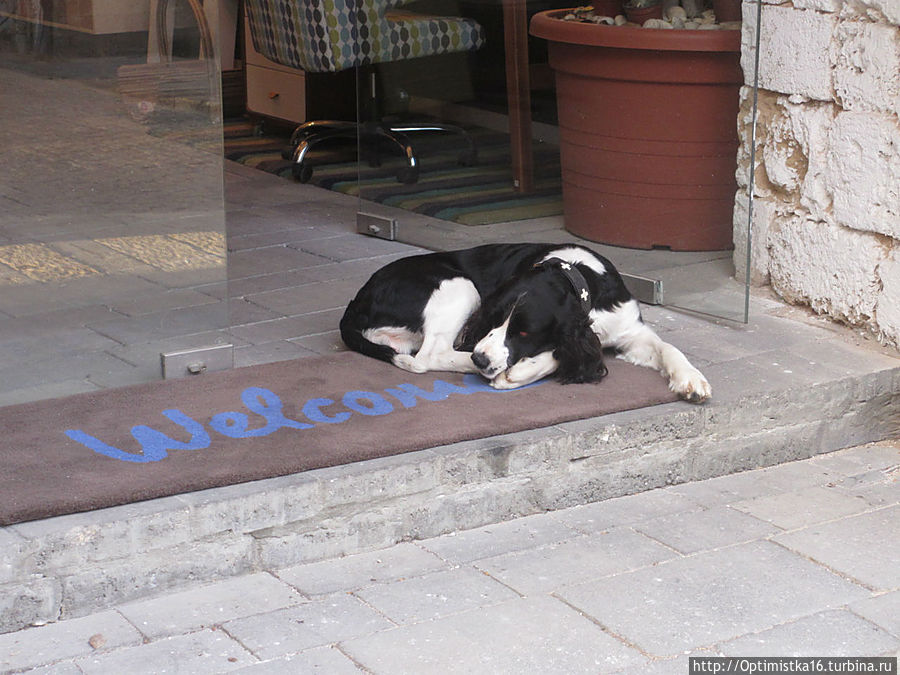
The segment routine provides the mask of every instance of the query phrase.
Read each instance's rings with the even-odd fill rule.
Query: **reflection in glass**
[[[225,258],[219,70],[204,16],[195,14],[200,3],[122,3],[115,12],[91,2],[0,2],[0,149],[0,379],[0,405],[160,378],[160,352],[222,342],[217,331],[227,325],[228,314],[218,289],[225,279]]]
[[[717,30],[702,30],[729,57],[728,66],[711,66],[724,72],[728,87],[716,85],[716,76],[697,76],[697,57],[686,54],[683,67],[672,57],[663,64],[687,82],[688,91],[668,94],[659,113],[640,108],[627,113],[635,93],[623,84],[615,84],[601,102],[587,95],[588,78],[580,75],[574,85],[563,84],[550,41],[536,36],[534,16],[543,12],[565,17],[571,5],[478,0],[442,1],[430,0],[405,4],[404,10],[476,21],[485,34],[480,48],[459,53],[400,60],[377,65],[377,118],[399,121],[429,119],[463,126],[477,145],[477,163],[459,162],[460,141],[451,135],[410,139],[417,153],[419,177],[415,183],[398,180],[403,158],[388,151],[363,150],[355,166],[346,153],[338,159],[325,159],[313,172],[360,198],[360,211],[398,220],[400,240],[430,246],[427,230],[451,231],[454,248],[493,241],[528,240],[573,241],[593,247],[612,259],[624,273],[661,280],[665,305],[740,322],[746,321],[749,288],[744,277],[745,264],[735,266],[734,255],[745,256],[747,233],[746,206],[732,215],[739,140],[737,130],[748,133],[754,74],[739,54],[754,53],[757,36],[738,22],[721,23]],[[728,234],[714,251],[661,243],[648,249],[644,240],[634,246],[569,228],[566,220],[576,222],[565,191],[590,180],[603,182],[606,194],[640,193],[659,202],[658,219],[690,197],[702,208],[705,192],[685,182],[689,163],[701,166],[711,152],[726,159],[715,162],[713,183],[728,186],[723,208],[715,209],[716,227]],[[675,42],[697,25],[668,30],[591,24],[583,27],[614,32],[645,40],[652,33],[663,35],[674,55],[687,50]],[[653,176],[628,174],[627,166],[650,152],[653,167],[666,157],[684,157],[682,170],[677,162]],[[597,173],[584,167],[587,152],[601,145],[615,160]],[[664,134],[647,140],[629,122],[653,114]],[[601,77],[625,82],[638,78],[627,59]],[[603,228],[604,206],[600,203],[579,202]],[[711,21],[711,3],[690,3],[699,6],[695,24]],[[729,137],[703,137],[704,126],[716,123]],[[710,102],[710,109],[687,113],[684,101]],[[573,124],[585,133],[575,146],[567,134]],[[624,109],[629,126],[609,116]],[[646,219],[635,212],[634,229],[644,227]],[[724,103],[715,103],[716,89],[726,90]],[[712,209],[705,209],[695,220],[709,219]],[[736,202],[746,205],[746,197],[740,194]],[[640,75],[652,82],[653,71]]]

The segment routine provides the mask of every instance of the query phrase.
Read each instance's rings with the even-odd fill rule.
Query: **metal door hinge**
[[[200,375],[205,373],[231,369],[234,365],[233,350],[232,344],[208,346],[160,354],[163,379],[172,379]]]
[[[632,296],[640,302],[653,305],[660,305],[664,303],[663,294],[663,284],[661,280],[622,273],[622,277],[625,284]]]
[[[395,220],[390,218],[373,214],[357,212],[357,232],[363,234],[393,241],[396,239],[396,231],[397,225]]]

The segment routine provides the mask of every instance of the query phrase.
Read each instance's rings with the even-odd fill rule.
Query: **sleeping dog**
[[[498,390],[520,387],[552,374],[562,383],[595,382],[606,374],[602,350],[613,349],[627,362],[656,369],[668,379],[670,389],[689,401],[702,402],[712,395],[708,382],[677,348],[663,341],[642,320],[637,301],[633,299],[610,260],[578,245],[532,244],[491,244],[464,250],[419,255],[396,260],[374,273],[349,304],[340,323],[342,339],[350,349],[418,374],[428,371],[479,372]]]

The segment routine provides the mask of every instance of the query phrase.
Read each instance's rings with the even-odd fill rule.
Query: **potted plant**
[[[720,250],[732,247],[732,213],[736,189],[737,126],[739,91],[744,79],[740,64],[740,31],[716,29],[659,29],[563,20],[573,9],[540,12],[531,19],[530,34],[548,40],[549,63],[555,74],[559,122],[565,228],[592,241],[638,248],[664,247],[674,250]],[[710,22],[710,13],[691,23]]]

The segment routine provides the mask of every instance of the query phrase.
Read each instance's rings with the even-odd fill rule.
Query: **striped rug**
[[[414,141],[420,165],[420,177],[416,184],[406,185],[396,181],[396,171],[404,165],[398,156],[385,154],[382,166],[372,169],[365,163],[357,164],[352,147],[317,150],[312,156],[313,175],[310,183],[328,189],[360,197],[366,200],[466,225],[479,225],[557,215],[563,213],[558,149],[544,144],[534,145],[535,189],[525,196],[513,190],[510,163],[509,138],[506,134],[481,128],[473,128],[468,131],[478,147],[478,163],[473,167],[460,166],[457,161],[461,146],[459,140],[449,135],[427,134],[415,136]],[[292,180],[290,162],[281,158],[281,151],[287,140],[286,136],[254,136],[251,122],[240,120],[225,123],[225,158]]]

